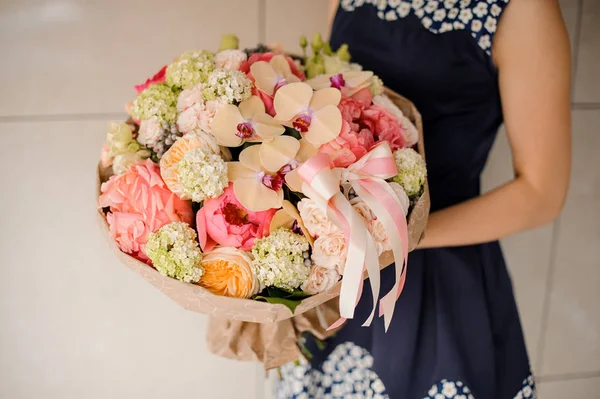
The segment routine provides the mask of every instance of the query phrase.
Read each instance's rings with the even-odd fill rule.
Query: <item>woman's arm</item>
[[[512,0],[504,12],[495,37],[493,54],[499,73],[499,83],[506,129],[512,151],[515,174],[514,180],[474,199],[431,214],[425,236],[420,248],[465,245],[491,241],[521,231],[545,224],[555,219],[560,212],[565,200],[569,182],[571,145],[570,140],[571,123],[570,118],[570,47],[568,38],[557,0]]]
[[[328,32],[330,32],[332,27],[334,18],[339,4],[339,0],[328,0],[329,5],[328,8]]]

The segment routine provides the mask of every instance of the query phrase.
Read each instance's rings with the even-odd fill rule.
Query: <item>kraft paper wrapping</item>
[[[246,299],[233,298],[215,295],[198,285],[186,283],[161,275],[157,270],[138,260],[122,252],[110,236],[105,213],[100,208],[97,215],[102,230],[111,248],[121,262],[186,309],[211,316],[207,338],[208,347],[214,354],[233,359],[264,362],[265,369],[273,368],[298,359],[302,356],[297,344],[298,337],[304,332],[309,332],[319,339],[325,339],[336,331],[326,331],[326,327],[339,318],[336,298],[340,295],[341,281],[329,290],[305,299],[298,305],[294,313],[283,304],[272,304]],[[426,182],[423,194],[412,209],[407,221],[409,241],[409,251],[414,250],[424,234],[430,207],[428,186]],[[386,88],[386,93],[392,100],[415,125],[419,132],[418,152],[424,156],[422,119],[415,107],[409,100]],[[109,178],[111,171],[98,167],[98,196],[100,191],[100,185]],[[393,255],[390,251],[381,255],[379,262],[382,269],[393,263]]]

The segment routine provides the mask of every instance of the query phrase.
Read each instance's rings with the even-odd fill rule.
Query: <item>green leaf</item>
[[[293,313],[294,313],[296,308],[301,302],[301,300],[294,300],[276,297],[256,296],[252,299],[256,300],[274,304],[282,304],[289,308],[292,312]]]
[[[302,137],[301,133],[297,130],[293,128],[289,127],[286,126],[285,129],[284,135],[292,136],[298,140],[300,140]]]

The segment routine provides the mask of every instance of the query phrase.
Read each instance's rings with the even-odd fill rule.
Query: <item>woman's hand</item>
[[[512,0],[505,10],[494,39],[493,54],[499,73],[499,83],[506,129],[512,151],[515,179],[477,198],[431,214],[425,236],[419,247],[457,246],[492,241],[511,234],[548,223],[557,217],[565,201],[570,173],[571,140],[570,97],[570,44],[557,0]]]

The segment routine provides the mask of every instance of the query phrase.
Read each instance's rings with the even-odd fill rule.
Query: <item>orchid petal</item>
[[[337,106],[341,99],[341,93],[338,89],[331,87],[316,91],[313,95],[309,105],[310,108],[316,111],[328,105],[333,105]]]
[[[312,87],[302,82],[298,82],[285,85],[278,89],[274,98],[274,108],[276,112],[276,119],[284,121],[288,121],[292,119],[300,113],[307,110],[313,93]]]
[[[239,162],[229,162],[227,165],[228,175],[229,181],[235,181],[239,179],[252,179],[256,178],[257,172],[250,169],[243,165]]]
[[[279,136],[268,142],[262,143],[260,146],[260,158],[263,168],[267,171],[273,173],[277,172],[284,166],[294,159],[300,147],[300,144],[296,138],[289,136]]]
[[[331,86],[330,77],[329,75],[319,75],[315,77],[304,82],[311,86],[314,90],[318,90],[330,87]]]
[[[349,87],[353,88],[362,87],[368,86],[370,80],[373,75],[373,71],[351,71],[343,74],[343,78],[344,78],[346,87]]]
[[[312,122],[304,136],[312,145],[319,146],[328,142],[336,138],[340,134],[342,126],[342,118],[340,110],[335,105],[328,105],[313,113]]]
[[[318,147],[313,146],[310,142],[303,138],[299,140],[300,147],[297,153],[295,158],[298,162],[303,163],[318,153]]]
[[[281,209],[276,212],[271,221],[270,226],[270,231],[273,231],[277,229],[282,227],[287,229],[291,229],[295,221],[295,219],[290,215],[289,215],[287,211],[283,209]],[[288,201],[284,201],[284,203],[286,202]]]
[[[264,61],[257,61],[250,67],[250,71],[255,80],[255,86],[260,90],[269,95],[273,95],[276,86],[279,78],[277,74],[272,65]]]
[[[257,172],[262,170],[260,158],[260,145],[253,145],[244,149],[239,155],[239,162],[246,167],[251,170]]]
[[[279,208],[283,199],[283,191],[281,190],[277,191],[277,192],[265,186],[258,179],[239,179],[234,182],[233,187],[234,193],[239,202],[247,209],[254,212],[265,211],[272,208]]]
[[[285,179],[286,183],[291,190],[295,192],[302,192],[303,181],[298,172],[298,169],[294,169],[285,175]]]
[[[272,57],[270,63],[274,70],[279,76],[283,77],[287,77],[289,75],[293,75],[289,64],[285,56],[279,54]]]
[[[309,241],[311,246],[314,244],[314,239],[308,231],[304,224],[302,219],[297,209],[291,202],[287,201],[283,201],[282,205],[282,209],[290,216],[298,222],[298,225],[302,231],[304,235]]]
[[[265,113],[260,114],[256,114],[253,119],[255,132],[260,138],[265,139],[270,139],[270,138],[282,135],[285,131],[285,128],[272,117]]]
[[[242,101],[239,105],[239,110],[243,118],[247,120],[252,119],[254,115],[259,114],[265,114],[265,107],[263,103],[258,96],[252,96],[246,100]]]
[[[238,108],[235,105],[227,104],[221,107],[217,112],[211,124],[212,132],[219,145],[227,147],[236,147],[242,144],[243,140],[236,135],[238,124],[243,123],[244,119]]]

